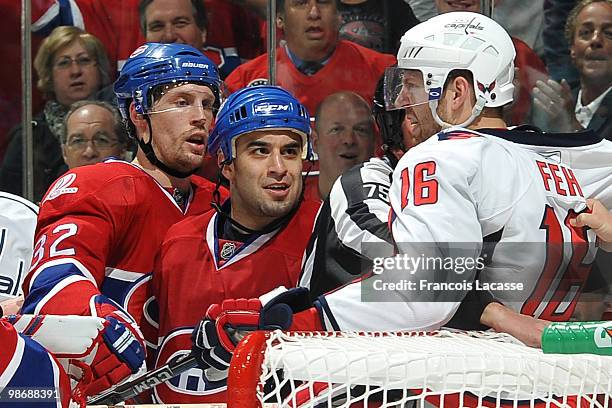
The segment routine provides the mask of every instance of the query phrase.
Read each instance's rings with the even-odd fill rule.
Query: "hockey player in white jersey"
[[[381,135],[384,155],[380,158],[375,157],[346,171],[337,179],[317,216],[316,224],[305,254],[299,285],[309,288],[311,296],[316,297],[336,288],[354,279],[371,270],[373,258],[393,255],[393,239],[387,221],[390,209],[389,192],[393,170],[402,156],[406,151],[440,130],[440,126],[434,120],[428,107],[423,105],[391,110],[387,110],[385,105],[384,74],[378,82],[374,96],[372,112]]]
[[[262,313],[259,323],[269,327],[272,314],[280,327],[293,330],[431,330],[440,328],[452,318],[465,294],[474,288],[493,304],[503,304],[515,311],[512,319],[492,319],[484,322],[496,330],[532,336],[525,342],[538,346],[540,330],[551,320],[567,320],[575,313],[582,291],[605,284],[590,282],[592,264],[596,253],[594,232],[571,226],[570,220],[587,209],[586,197],[598,198],[608,208],[612,202],[612,177],[609,171],[612,154],[611,146],[593,133],[547,134],[526,126],[509,130],[502,118],[502,108],[512,102],[515,51],[509,36],[499,24],[479,13],[455,12],[435,17],[412,28],[403,36],[398,56],[398,68],[390,72],[385,82],[388,105],[398,108],[428,103],[435,120],[445,129],[409,151],[402,157],[394,171],[390,195],[392,211],[389,220],[398,255],[374,263],[374,274],[318,298],[310,308],[307,294],[299,288],[273,298],[261,308],[251,306],[248,314],[232,308],[232,301],[221,306],[226,310],[217,322],[218,336],[227,340],[224,327],[253,325],[253,314]],[[280,319],[280,311],[294,312]],[[421,89],[425,90],[426,98],[419,99]],[[231,342],[221,341],[231,351]]]
[[[24,277],[29,268],[33,250],[34,236],[38,212],[38,206],[21,197],[0,191],[0,315],[17,313],[19,303],[23,303],[21,287]]]

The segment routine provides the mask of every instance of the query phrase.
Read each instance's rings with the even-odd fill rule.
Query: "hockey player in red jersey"
[[[213,115],[220,104],[219,77],[215,65],[193,47],[185,45],[148,43],[137,49],[125,64],[114,87],[123,119],[140,146],[132,163],[111,159],[99,164],[76,168],[58,179],[43,198],[38,221],[32,264],[23,286],[25,297],[22,313],[92,315],[106,318],[110,323],[103,333],[103,340],[87,361],[93,369],[94,379],[87,391],[91,396],[119,382],[140,369],[145,356],[143,336],[138,326],[143,322],[143,310],[155,255],[168,228],[186,215],[203,213],[210,208],[214,184],[190,175],[198,169],[206,152],[206,144]]]
[[[599,199],[608,207],[612,202],[612,179],[608,170],[612,149],[609,143],[593,133],[546,134],[528,126],[508,130],[502,118],[502,107],[513,100],[514,49],[507,33],[491,19],[475,13],[449,13],[431,19],[409,30],[403,38],[398,55],[398,69],[388,71],[387,106],[397,108],[428,104],[435,119],[444,129],[405,153],[395,169],[389,194],[392,211],[389,221],[398,257],[374,260],[374,274],[318,298],[313,307],[301,287],[271,298],[229,300],[210,308],[217,311],[214,329],[206,332],[209,353],[220,355],[219,347],[231,352],[233,345],[229,335],[238,327],[267,328],[271,323],[290,330],[437,330],[450,320],[470,286],[477,289],[487,307],[475,317],[496,330],[508,332],[538,346],[540,334],[547,321],[571,319],[580,305],[582,291],[597,288],[591,268],[596,251],[593,231],[571,225],[570,220],[587,209],[585,196]],[[502,303],[512,310],[511,316],[486,308]],[[434,258],[433,265],[422,263],[411,269],[399,260],[425,261]],[[455,283],[455,289],[440,290],[434,284]],[[471,266],[458,265],[458,256],[472,260]],[[449,267],[437,266],[447,258],[452,261]],[[385,289],[382,283],[397,284]],[[397,278],[413,282],[410,286]]]
[[[209,305],[220,302],[227,298],[257,297],[280,285],[295,287],[300,273],[302,256],[320,203],[302,199],[302,161],[309,153],[310,117],[304,106],[281,87],[259,86],[243,89],[230,96],[221,109],[209,141],[209,152],[217,153],[223,176],[229,181],[231,198],[205,214],[186,219],[170,228],[162,246],[160,258],[153,275],[154,292],[159,302],[160,319],[159,324],[160,344],[158,350],[157,366],[161,366],[178,355],[190,352],[193,327],[203,318]],[[158,403],[198,403],[220,401],[224,399],[228,361],[220,357],[204,358],[212,367],[206,370],[193,369],[157,387],[154,394]]]

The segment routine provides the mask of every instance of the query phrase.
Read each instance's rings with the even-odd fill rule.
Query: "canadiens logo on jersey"
[[[157,385],[154,390],[156,402],[172,403],[182,403],[205,402],[208,395],[217,395],[226,389],[226,384],[227,372],[211,369],[203,370],[197,367],[188,370],[162,384]],[[191,334],[194,327],[183,327],[170,332],[164,339],[159,348],[159,352],[156,365],[160,366],[177,357],[188,354],[191,347]]]
[[[77,193],[78,189],[77,187],[69,187],[74,182],[76,178],[76,174],[70,173],[59,178],[42,202],[52,200],[64,194],[72,194]]]

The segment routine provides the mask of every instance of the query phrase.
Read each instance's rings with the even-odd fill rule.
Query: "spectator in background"
[[[316,112],[316,124],[313,133],[313,148],[319,158],[318,198],[324,199],[328,196],[334,182],[345,171],[367,160],[374,155],[375,145],[374,119],[371,112],[370,104],[356,93],[344,91],[327,96],[320,104]]]
[[[340,0],[339,11],[341,16],[340,33],[340,39],[352,41],[365,47],[384,53],[396,54],[401,37],[407,30],[419,23],[409,5],[402,1],[392,0]]]
[[[219,67],[220,74],[223,79],[241,63],[240,59],[235,48],[222,48],[205,46],[207,38],[207,15],[203,0],[141,0],[139,4],[139,14],[141,30],[147,42],[172,43],[188,44],[200,50]]]
[[[509,106],[509,111],[505,113],[506,121],[511,125],[518,125],[530,122],[531,102],[531,91],[535,85],[537,80],[543,79],[547,76],[546,66],[536,53],[523,41],[513,36],[511,38],[516,52],[516,56],[514,62],[515,67],[518,69],[518,73],[515,77],[515,95],[513,104]],[[455,11],[459,11],[480,12],[480,0],[464,0],[460,2],[456,2],[447,0],[435,0],[436,6],[440,14]]]
[[[45,94],[47,101],[42,112],[35,115],[32,122],[34,146],[34,201],[39,202],[47,189],[55,179],[66,171],[67,167],[63,160],[60,143],[63,121],[70,105],[74,102],[92,97],[96,92],[109,83],[108,68],[108,61],[103,45],[96,37],[74,26],[62,26],[57,28],[45,39],[35,57],[34,66],[38,76],[37,86]],[[9,146],[0,171],[0,189],[18,195],[22,195],[22,129],[19,125],[11,131]]]
[[[126,157],[128,142],[127,135],[119,111],[111,105],[101,101],[85,100],[74,103],[65,117],[62,135],[62,151],[64,160],[70,169],[80,166],[97,163],[109,157],[121,159],[129,159]]]
[[[612,0],[581,0],[569,15],[566,26],[566,37],[570,45],[570,56],[580,75],[580,85],[572,90],[566,79],[559,82],[550,79],[546,82],[538,81],[534,93],[534,101],[537,111],[537,124],[545,130],[567,132],[592,129],[607,139],[612,139],[612,95],[609,91],[612,87]]]
[[[276,63],[276,83],[296,96],[312,115],[320,103],[327,95],[344,90],[352,90],[367,100],[371,100],[376,82],[386,67],[395,63],[395,56],[382,54],[351,42],[339,39],[340,16],[338,10],[338,0],[319,1],[315,0],[277,0],[276,26],[283,31],[285,42],[277,48]],[[230,74],[226,80],[229,90],[233,92],[243,87],[268,83],[268,55],[264,54],[242,65]]]

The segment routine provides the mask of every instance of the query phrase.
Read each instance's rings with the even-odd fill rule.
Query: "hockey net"
[[[245,337],[234,352],[228,383],[228,407],[252,407],[272,405],[282,407],[567,407],[612,407],[612,357],[586,354],[572,355],[544,354],[541,350],[527,347],[508,335],[485,332],[452,332],[443,330],[431,333],[312,333],[254,332]]]

